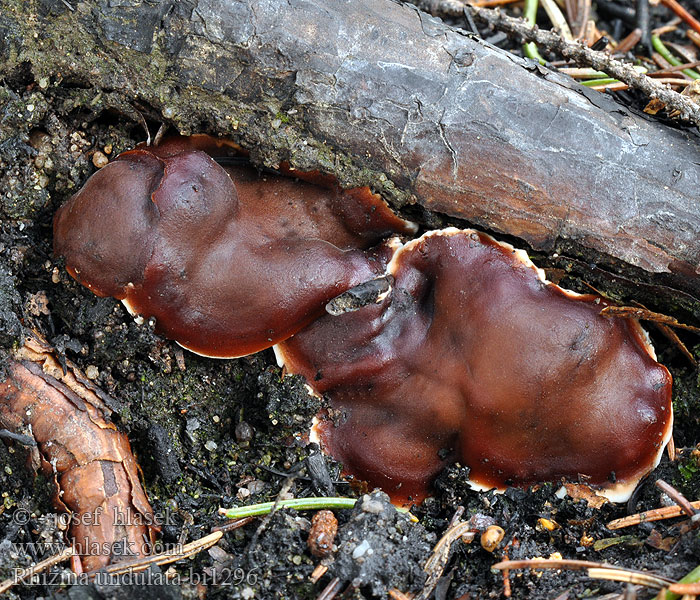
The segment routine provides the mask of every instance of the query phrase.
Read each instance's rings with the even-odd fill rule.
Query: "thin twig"
[[[152,565],[157,565],[159,566],[172,563],[182,559],[188,558],[215,545],[223,537],[223,532],[217,531],[194,541],[166,552],[145,557],[121,562],[104,567],[104,571],[113,575],[119,575],[129,573],[133,573],[145,570]]]
[[[600,315],[607,317],[612,317],[635,318],[641,320],[649,321],[683,329],[700,334],[700,328],[694,326],[681,323],[673,317],[638,307],[620,306],[607,306],[601,310]]]
[[[650,510],[638,513],[610,521],[607,525],[607,529],[614,530],[619,529],[640,524],[644,522],[649,522],[663,520],[682,516],[684,512],[680,506],[674,505]],[[700,509],[700,500],[689,504],[695,509]]]
[[[652,35],[652,44],[655,50],[667,61],[674,66],[679,66],[683,61],[675,57],[667,47],[663,43],[658,35]],[[683,69],[682,72],[693,79],[700,79],[700,74],[691,69]]]
[[[0,594],[5,593],[15,585],[24,581],[50,568],[55,565],[67,560],[77,553],[72,547],[67,547],[58,554],[50,557],[32,566],[19,571],[12,577],[0,582]]]
[[[697,511],[681,492],[663,480],[661,479],[656,481],[656,486],[668,496],[691,518],[695,516]]]
[[[670,9],[691,27],[696,32],[700,33],[700,23],[682,6],[675,0],[661,0],[661,3],[665,5]]]
[[[326,587],[317,598],[317,600],[333,600],[341,590],[344,584],[338,577],[334,577],[329,583]]]
[[[431,555],[426,562],[424,570],[427,574],[427,579],[421,592],[416,598],[416,600],[427,600],[431,595],[444,571],[450,556],[450,552],[452,544],[470,532],[472,525],[469,521],[454,520],[453,520],[445,533],[436,544]],[[462,512],[457,511],[460,516],[465,508],[461,507]]]
[[[663,589],[676,582],[668,578],[639,571],[590,561],[559,559],[532,559],[530,560],[503,561],[493,565],[492,569],[559,569],[586,570],[588,575],[593,578],[611,580],[634,583],[657,589]]]
[[[642,35],[642,30],[639,28],[635,28],[631,33],[621,40],[615,49],[615,52],[623,54],[633,49],[641,39]]]
[[[474,17],[496,28],[518,36],[524,41],[536,42],[541,48],[561,54],[564,58],[572,60],[577,64],[591,66],[639,90],[653,98],[657,98],[666,105],[668,110],[678,110],[681,117],[700,126],[700,107],[688,98],[666,87],[634,69],[632,65],[626,64],[611,58],[607,53],[594,51],[578,43],[567,43],[556,33],[530,27],[520,19],[514,19],[494,10],[466,6],[465,10],[470,12]]]

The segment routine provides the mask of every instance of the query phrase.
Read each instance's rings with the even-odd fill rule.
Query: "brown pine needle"
[[[18,572],[12,577],[0,582],[0,595],[6,592],[14,586],[50,568],[55,565],[60,563],[74,556],[77,552],[71,547],[67,547],[58,554],[45,559],[34,565]]]
[[[693,354],[690,352],[685,344],[671,327],[657,322],[655,325],[668,340],[680,350],[680,351],[693,366],[697,368],[698,363]]]
[[[216,531],[206,536],[170,551],[142,558],[125,561],[105,567],[103,571],[115,575],[138,572],[145,570],[152,565],[163,565],[172,563],[182,559],[188,558],[215,545],[220,540],[223,535],[223,531]]]
[[[649,522],[668,519],[681,516],[685,513],[680,506],[675,505],[651,510],[631,515],[618,519],[612,521],[607,524],[607,528],[611,530],[619,529],[640,524],[644,522]],[[700,500],[694,502],[690,502],[690,506],[696,509],[700,509]]]
[[[663,589],[667,587],[667,584],[654,575],[649,575],[641,572],[633,573],[618,569],[612,569],[590,568],[587,572],[588,576],[595,579],[602,579],[628,583],[656,589]]]
[[[309,576],[309,580],[313,583],[317,583],[325,574],[328,570],[328,566],[323,564],[324,563],[319,563],[314,569],[313,573]]]
[[[642,308],[627,306],[607,306],[601,310],[600,314],[607,317],[613,317],[634,318],[649,321],[683,329],[700,334],[700,328],[693,326],[680,323],[673,317]]]
[[[661,3],[665,5],[684,21],[694,30],[700,34],[700,23],[683,7],[675,0],[661,0]]]
[[[695,62],[685,63],[675,66],[670,66],[663,70],[646,74],[650,77],[663,77],[669,74],[676,73],[685,69],[695,68],[700,66],[700,61],[693,61]]]
[[[668,592],[684,596],[695,596],[700,595],[700,581],[695,583],[679,583],[671,584],[668,588]]]
[[[642,36],[642,31],[640,28],[636,28],[628,35],[623,39],[620,42],[615,49],[615,52],[623,54],[633,49],[639,42]]]
[[[589,561],[561,559],[531,559],[529,560],[503,561],[496,564],[491,568],[500,570],[507,569],[559,569],[586,570],[588,575],[593,578],[611,580],[641,585],[657,589],[663,589],[675,582],[668,578],[640,571]]]
[[[460,506],[461,512],[458,509],[456,522],[452,523],[445,533],[436,544],[431,555],[426,562],[424,570],[427,574],[427,579],[423,589],[415,600],[426,600],[430,596],[443,572],[449,559],[452,544],[464,536],[469,534],[472,527],[469,521],[459,521],[459,517],[464,509]]]
[[[688,516],[692,518],[696,515],[696,510],[681,492],[663,480],[660,479],[656,481],[656,486],[675,502]]]

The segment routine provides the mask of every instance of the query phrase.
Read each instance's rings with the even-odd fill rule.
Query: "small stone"
[[[240,421],[235,429],[235,435],[238,442],[247,442],[252,440],[254,432],[252,427],[245,421]]]
[[[99,371],[97,367],[93,365],[91,365],[86,368],[86,375],[88,379],[93,380],[97,379],[99,375]]]
[[[93,154],[92,159],[93,164],[97,169],[101,169],[109,163],[107,156],[100,151],[97,151]]]
[[[353,559],[357,559],[362,557],[371,549],[368,540],[364,540],[353,550],[352,557]]]

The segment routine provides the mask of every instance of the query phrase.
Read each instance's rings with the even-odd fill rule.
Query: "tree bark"
[[[620,105],[605,95],[584,89],[567,78],[488,45],[409,6],[390,0],[274,0],[130,1],[88,0],[76,4],[54,0],[0,0],[0,75],[8,79],[29,68],[34,81],[61,88],[67,103],[84,110],[113,108],[167,122],[184,133],[203,131],[231,136],[251,151],[253,160],[272,166],[285,159],[298,169],[320,169],[335,174],[344,185],[369,185],[396,206],[417,214],[414,205],[524,240],[534,248],[551,252],[571,250],[611,265],[622,265],[656,283],[669,284],[700,299],[700,223],[698,138],[694,132],[674,129]]]

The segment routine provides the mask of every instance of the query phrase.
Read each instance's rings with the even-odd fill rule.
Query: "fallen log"
[[[58,0],[24,3],[0,0],[0,75],[10,79],[22,70],[64,98],[64,106],[97,114],[109,108],[166,122],[184,133],[200,131],[229,135],[250,150],[254,161],[272,166],[285,159],[298,169],[320,169],[335,174],[345,186],[369,185],[400,209],[416,204],[428,210],[520,238],[534,248],[551,252],[567,250],[612,266],[621,264],[631,272],[654,283],[669,284],[700,299],[700,204],[697,200],[700,156],[695,132],[675,129],[633,112],[603,94],[585,90],[565,77],[490,46],[410,6],[389,0],[272,2],[268,0],[138,3],[113,3],[106,0],[88,0],[75,5]]]

